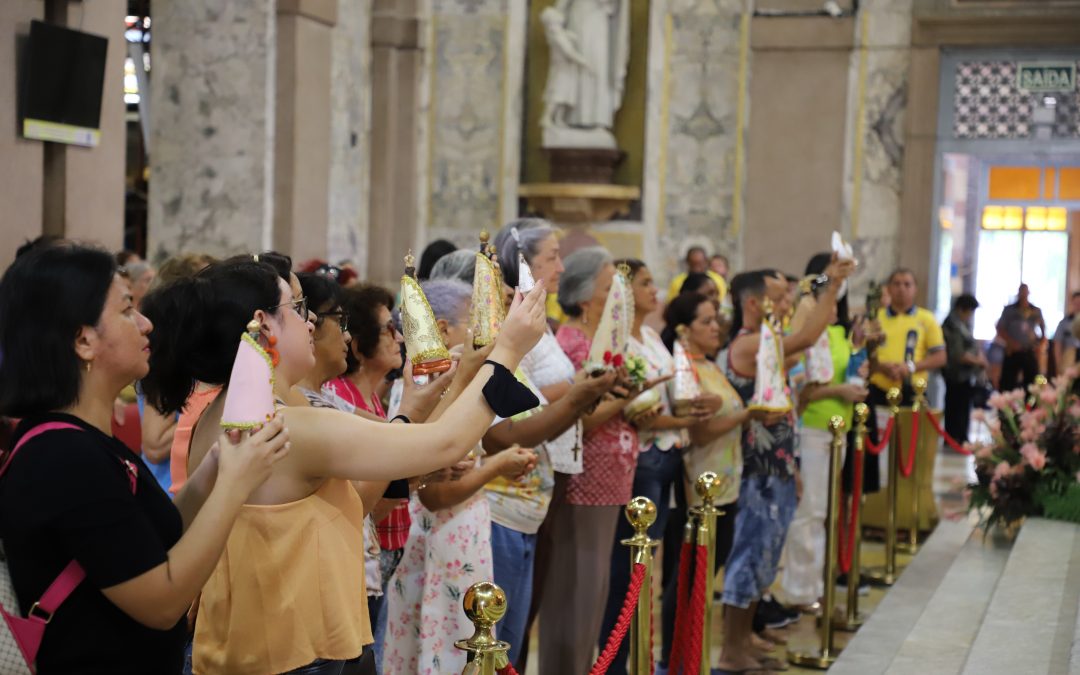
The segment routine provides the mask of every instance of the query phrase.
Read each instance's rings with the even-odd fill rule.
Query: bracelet
[[[394,416],[394,417],[390,419],[389,423],[392,423],[400,419],[403,423],[408,424],[412,423],[409,417],[403,414],[399,414]]]

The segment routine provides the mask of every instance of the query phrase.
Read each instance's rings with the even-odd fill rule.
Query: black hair
[[[255,262],[252,256],[246,256],[211,265],[193,277],[179,279],[149,293],[143,300],[141,311],[156,325],[151,337],[150,373],[141,382],[147,401],[163,414],[175,413],[183,407],[198,381],[210,384],[226,384],[230,376],[239,340],[257,309],[272,313],[280,312],[281,294],[278,271],[260,255],[260,262]]]
[[[64,239],[58,235],[45,234],[37,237],[31,240],[28,240],[18,247],[15,254],[16,259],[38,248],[52,246],[65,243]]]
[[[386,289],[377,285],[369,284],[351,287],[345,290],[341,299],[341,306],[349,316],[349,329],[352,345],[347,353],[347,363],[346,374],[355,373],[361,365],[353,353],[353,347],[365,358],[370,358],[375,355],[384,326],[379,324],[378,313],[379,306],[392,310],[394,303],[394,296]]]
[[[701,293],[700,289],[708,283],[712,283],[715,287],[715,283],[707,273],[689,273],[681,286],[679,290],[679,294],[692,293]]]
[[[417,272],[417,279],[422,281],[429,279],[432,269],[437,261],[444,256],[456,250],[458,246],[447,240],[441,238],[430,243],[424,250],[420,258],[420,262]]]
[[[310,312],[316,314],[316,326],[321,325],[322,317],[317,315],[321,312],[332,311],[341,305],[342,288],[333,277],[324,274],[312,272],[314,273],[299,273],[297,276]]]
[[[291,284],[292,265],[293,265],[291,257],[274,251],[268,251],[253,255],[247,254],[234,256],[225,260],[225,264],[234,264],[246,262],[252,262],[269,265],[280,278],[284,280],[287,284]]]
[[[704,248],[700,246],[692,246],[686,251],[685,260],[688,262],[690,258],[694,253],[699,252],[704,256],[708,255]]]
[[[825,272],[832,261],[832,253],[818,253],[811,258],[806,265],[805,272],[808,275],[819,275]],[[837,303],[837,320],[835,325],[839,325],[844,327],[846,332],[850,333],[852,326],[848,296],[847,292],[843,297],[838,298]]]
[[[751,297],[763,297],[767,291],[766,278],[771,276],[775,277],[777,273],[771,270],[758,270],[737,274],[731,281],[730,287],[733,309],[732,325],[730,331],[732,337],[738,334],[743,325],[743,303]]]
[[[118,268],[112,254],[94,247],[65,243],[36,246],[22,253],[7,270],[0,281],[0,415],[23,417],[69,407],[78,401],[83,365],[74,350],[74,340],[82,327],[98,325]]]
[[[683,292],[669,303],[664,312],[665,326],[661,333],[661,338],[669,352],[673,351],[674,343],[678,337],[677,326],[689,326],[696,318],[698,307],[703,303],[710,302],[708,298],[702,294],[695,292]]]
[[[962,294],[954,299],[953,311],[973,311],[979,307],[979,303],[973,295],[969,294]]]
[[[891,283],[897,276],[904,275],[911,276],[913,280],[917,281],[914,272],[910,268],[902,267],[898,267],[893,270],[888,277],[887,283]]]
[[[628,267],[630,271],[629,278],[632,280],[640,270],[647,267],[645,262],[636,258],[621,258],[614,261],[614,265],[617,269],[624,264]]]

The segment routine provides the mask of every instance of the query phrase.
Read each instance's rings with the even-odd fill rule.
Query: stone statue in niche
[[[559,0],[541,13],[550,55],[547,85],[545,91],[545,108],[541,123],[543,130],[543,148],[592,148],[616,150],[616,143],[612,131],[615,114],[622,105],[629,54],[630,0]]]

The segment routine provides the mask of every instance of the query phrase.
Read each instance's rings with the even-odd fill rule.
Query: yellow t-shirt
[[[688,273],[682,272],[673,278],[668,290],[667,301],[669,302],[677,296],[683,284],[688,277]],[[718,301],[723,301],[727,294],[727,283],[724,278],[710,269],[706,272],[716,285],[719,291]]]
[[[885,341],[877,348],[877,360],[882,363],[905,363],[908,359],[917,362],[923,360],[927,355],[945,348],[942,331],[934,316],[929,310],[913,306],[908,312],[897,314],[887,307],[879,311],[878,318],[885,336]],[[882,373],[875,373],[871,378],[871,383],[882,390],[902,386],[901,382],[893,380]],[[926,378],[926,371],[915,374]]]

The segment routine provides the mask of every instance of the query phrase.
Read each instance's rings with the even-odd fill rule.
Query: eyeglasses
[[[396,338],[397,334],[397,328],[392,318],[384,325],[383,329],[387,334],[390,338]]]
[[[342,333],[348,332],[348,324],[349,318],[348,314],[343,311],[334,311],[332,312],[327,312],[315,315],[318,317],[317,324],[321,324],[326,317],[337,317],[337,321]]]
[[[272,310],[287,306],[291,306],[298,315],[305,321],[309,320],[308,306],[306,297],[301,297],[291,301],[277,305],[270,308]]]

